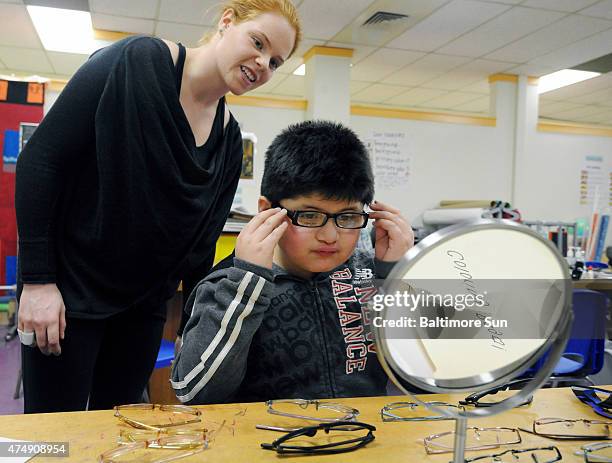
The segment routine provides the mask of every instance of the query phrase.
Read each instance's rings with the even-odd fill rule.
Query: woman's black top
[[[56,283],[60,289],[69,315],[84,318],[103,318],[137,304],[150,303],[152,310],[164,311],[161,303],[172,295],[181,279],[189,286],[206,274],[213,261],[216,240],[222,231],[239,180],[242,156],[241,132],[234,117],[223,129],[224,99],[220,100],[209,140],[202,147],[196,147],[193,134],[179,101],[184,48],[176,69],[167,45],[159,39],[139,36],[125,39],[97,52],[77,71],[30,139],[18,159],[16,181],[16,207],[19,237],[19,283]]]

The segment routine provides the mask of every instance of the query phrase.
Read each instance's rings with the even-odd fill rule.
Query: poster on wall
[[[38,126],[40,124],[36,123],[22,122],[20,123],[19,138],[19,143],[20,151],[22,151],[25,146]]]
[[[371,136],[367,137],[364,142],[369,152],[377,189],[381,188],[394,190],[407,187],[411,171],[410,169],[411,159],[407,134],[403,132],[372,132]]]
[[[242,169],[240,179],[245,179],[252,180],[254,175],[254,164],[255,148],[257,140],[255,134],[251,133],[244,133],[243,131],[242,136],[243,150]]]
[[[582,206],[592,206],[598,209],[603,207],[612,206],[612,172],[603,156],[595,155],[586,155],[583,160],[580,172],[579,204]]]

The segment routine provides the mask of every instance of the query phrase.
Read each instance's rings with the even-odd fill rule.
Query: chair
[[[553,371],[551,377],[553,387],[561,384],[565,386],[574,385],[592,385],[592,381],[587,376],[598,373],[603,367],[605,355],[605,344],[608,300],[607,296],[600,292],[584,289],[573,289],[572,308],[574,316],[570,338],[560,359]],[[547,351],[522,377],[533,376],[543,365],[548,355]]]
[[[157,359],[155,365],[155,369],[166,367],[171,365],[171,364],[174,359],[174,352],[175,346],[173,341],[162,339]]]
[[[175,346],[174,342],[166,339],[162,339],[156,362],[155,363],[154,369],[162,368],[167,367],[171,365],[174,359],[175,350]],[[146,403],[150,401],[149,391],[147,386],[143,393],[143,397],[142,401]]]

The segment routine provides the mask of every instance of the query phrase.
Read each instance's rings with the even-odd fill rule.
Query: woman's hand
[[[375,245],[375,256],[378,260],[390,262],[398,261],[414,244],[414,235],[411,227],[408,222],[404,219],[399,210],[378,201],[374,201],[369,208],[373,210],[369,214],[370,218],[375,219],[374,225],[376,230]]]
[[[60,340],[64,339],[66,325],[65,310],[63,299],[59,290],[55,284],[24,284],[19,304],[18,328],[26,333],[35,332],[37,345],[43,354],[47,355],[51,354],[60,355],[61,351]]]
[[[273,208],[260,212],[249,222],[238,236],[235,249],[235,256],[240,259],[265,268],[272,269],[274,250],[278,242],[288,227],[288,223],[285,219],[287,210],[279,208]]]

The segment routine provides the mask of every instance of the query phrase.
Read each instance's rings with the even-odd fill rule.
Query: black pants
[[[150,308],[134,308],[102,320],[87,320],[68,317],[64,340],[60,341],[62,352],[59,356],[42,354],[38,348],[22,346],[22,364],[24,391],[24,413],[41,413],[85,410],[89,399],[89,410],[109,409],[116,405],[141,402],[142,395],[154,367],[161,340],[165,320],[158,315],[152,315]]]

